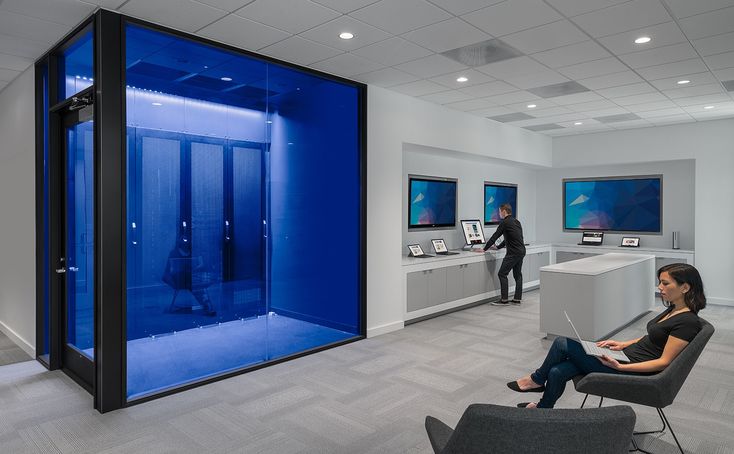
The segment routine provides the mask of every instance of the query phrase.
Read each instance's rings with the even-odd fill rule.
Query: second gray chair
[[[525,452],[617,454],[627,452],[636,420],[634,411],[628,406],[617,406],[587,409],[530,409],[500,406],[489,404],[472,404],[464,412],[454,430],[439,420],[430,416],[426,417],[425,426],[435,454],[499,454]]]

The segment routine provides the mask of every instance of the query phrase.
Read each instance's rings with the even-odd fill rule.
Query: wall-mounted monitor
[[[457,180],[448,178],[417,176],[409,176],[408,191],[408,211],[409,229],[427,229],[445,227],[454,227],[456,223],[457,201]]]
[[[496,225],[500,223],[501,219],[499,215],[499,207],[508,202],[512,208],[514,217],[517,217],[517,185],[511,184],[488,182],[484,182],[484,225]]]
[[[568,179],[563,179],[563,228],[568,231],[583,230],[602,230],[610,232],[634,232],[658,234],[662,232],[662,174],[651,176],[635,176]]]

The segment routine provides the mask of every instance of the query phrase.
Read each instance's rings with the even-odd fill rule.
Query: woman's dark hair
[[[505,203],[500,206],[500,210],[504,211],[508,214],[506,215],[512,215],[512,207],[509,203]]]
[[[683,263],[675,263],[661,267],[657,272],[657,276],[659,281],[661,273],[665,272],[680,286],[684,284],[689,284],[689,291],[684,294],[684,300],[686,305],[693,313],[697,313],[706,307],[706,299],[702,280],[700,275],[696,268],[691,265]]]

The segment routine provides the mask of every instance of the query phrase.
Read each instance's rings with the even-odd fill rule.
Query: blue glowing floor
[[[245,320],[239,320],[211,326],[186,330],[169,335],[137,339],[127,343],[127,366],[128,398],[133,399],[149,393],[173,387],[212,375],[292,354],[331,343],[355,337],[354,334],[295,319],[277,315],[271,315]]]

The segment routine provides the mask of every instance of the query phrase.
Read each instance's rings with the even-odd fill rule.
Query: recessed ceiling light
[[[690,83],[690,80],[681,80],[677,81],[677,84],[682,85]]]
[[[457,82],[463,82],[461,83],[468,81],[468,78],[464,76],[463,76],[456,78]]]
[[[711,105],[707,106],[705,106],[704,109],[708,109],[707,110],[715,108],[715,106]]]
[[[162,103],[158,102],[153,102],[152,105],[155,106],[162,106]]]
[[[349,32],[341,32],[339,36],[341,39],[348,40],[353,38],[355,36],[351,33]]]
[[[221,77],[220,80],[228,82],[234,80],[230,77],[228,77],[224,76],[226,77]]]
[[[584,123],[582,122],[578,121],[580,122],[575,122],[574,125],[581,125]]]
[[[526,106],[528,107],[526,108],[532,109],[537,107],[537,105],[535,104],[530,104]]]
[[[648,36],[643,36],[638,38],[633,41],[637,44],[643,44],[647,43],[651,41],[651,38]]]

